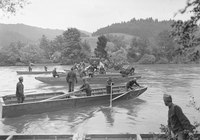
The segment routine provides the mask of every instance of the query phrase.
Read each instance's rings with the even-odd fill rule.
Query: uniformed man
[[[89,84],[85,78],[83,80],[83,85],[80,87],[81,91],[85,91],[87,96],[91,96],[91,88]]]
[[[137,83],[136,78],[133,79],[127,82],[126,87],[127,90],[131,89],[132,91],[133,87],[134,86],[138,86],[139,87],[141,86]]]
[[[182,113],[182,109],[179,106],[172,103],[172,99],[171,95],[165,94],[164,93],[163,98],[165,105],[169,107],[168,114],[168,125],[169,131],[172,137],[172,138],[176,138],[178,140],[186,140],[187,138],[187,136],[191,136],[194,128],[194,126],[190,124],[190,122],[183,112]]]
[[[21,77],[23,76],[19,77],[19,81],[16,86],[16,95],[18,103],[23,103],[24,99],[25,99],[24,94],[24,88],[23,81],[23,77]]]
[[[55,67],[54,70],[52,72],[53,77],[56,78],[54,77],[59,77],[58,73],[57,72]]]
[[[72,66],[71,71],[68,72],[66,79],[67,83],[68,83],[69,91],[70,92],[74,91],[74,86],[76,81],[76,84],[78,82],[76,74],[74,71],[74,69]]]
[[[107,94],[111,94],[112,89],[112,85],[114,85],[114,84],[111,77],[109,77],[107,81],[106,89],[107,93]]]

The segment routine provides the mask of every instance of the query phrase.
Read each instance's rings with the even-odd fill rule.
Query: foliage
[[[141,56],[143,57],[137,62],[140,64],[151,64],[155,63],[156,59],[154,55],[144,54],[146,55]]]
[[[117,51],[110,54],[110,56],[109,60],[116,65],[122,65],[127,63],[127,56],[126,58],[127,54],[127,51],[125,49],[121,48],[121,49]]]
[[[158,35],[157,34],[164,30],[168,30],[172,27],[169,26],[174,22],[172,20],[166,21],[158,21],[157,19],[153,20],[152,18],[140,19],[137,20],[134,18],[130,20],[130,21],[118,23],[115,23],[106,27],[101,28],[97,30],[97,31],[92,34],[94,36],[98,36],[103,34],[116,33],[122,33],[139,37],[144,38],[145,38],[149,39],[154,37]]]
[[[20,58],[21,62],[27,63],[32,62],[32,63],[36,63],[40,62],[41,58],[42,60],[43,55],[42,54],[42,50],[37,46],[32,44],[29,44],[25,45],[22,49],[21,47],[20,53],[21,57]]]
[[[53,52],[51,48],[52,48],[50,44],[50,42],[44,34],[40,40],[40,44],[39,45],[40,47],[43,51],[45,58],[50,59]]]
[[[135,38],[133,38],[131,42],[130,47],[127,51],[128,52],[127,57],[128,59],[136,62],[137,61],[145,54],[148,53],[148,45],[149,43],[147,39]]]
[[[75,28],[69,28],[67,31],[63,32],[64,45],[62,46],[65,48],[62,48],[62,57],[66,57],[70,59],[77,59],[77,57],[80,58],[81,47],[80,40],[81,40],[80,37],[80,32]]]
[[[178,53],[183,56],[188,54],[188,52],[192,50],[190,49],[196,47],[199,45],[200,45],[200,38],[198,32],[199,30],[198,25],[197,25],[200,18],[200,4],[199,0],[188,0],[186,5],[184,9],[180,10],[179,9],[179,13],[183,14],[187,12],[190,12],[192,15],[188,21],[179,21],[181,20],[174,22],[174,24],[172,26],[172,36],[174,36],[178,44],[182,45],[184,47],[178,48],[177,53]],[[192,60],[191,57],[187,58],[191,61],[193,61],[193,57],[198,58],[200,57],[198,51],[194,52],[190,55],[193,55]]]
[[[97,44],[97,48],[95,48],[94,53],[96,56],[96,57],[103,58],[107,59],[107,53],[105,49],[107,44],[107,38],[103,35],[101,36],[99,36],[98,39]]]
[[[124,36],[121,35],[121,36],[109,34],[107,34],[106,37],[108,40],[108,42],[112,42],[114,45],[114,49],[115,47],[116,51],[120,49],[121,48],[126,48],[127,44],[128,43],[124,40]]]
[[[25,8],[23,7],[30,3],[28,0],[0,0],[0,11],[1,11],[6,14],[14,14],[18,11],[17,10]]]
[[[158,48],[157,56],[158,54],[160,59],[161,57],[162,59],[165,58],[170,61],[172,61],[172,58],[174,57],[172,57],[175,50],[177,46],[177,45],[174,41],[174,40],[171,36],[170,31],[166,30],[163,30],[165,31],[160,32],[156,38],[156,43],[159,47]]]

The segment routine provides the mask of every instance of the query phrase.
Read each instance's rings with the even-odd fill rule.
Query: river
[[[114,134],[117,133],[160,133],[160,124],[167,124],[167,115],[168,109],[164,104],[162,98],[164,93],[172,94],[173,102],[181,107],[183,111],[192,123],[196,121],[200,122],[200,112],[198,112],[189,104],[192,96],[197,102],[200,107],[200,65],[175,65],[171,64],[169,65],[139,65],[135,66],[136,72],[142,75],[142,78],[138,80],[139,84],[148,86],[148,90],[137,99],[122,101],[114,103],[112,108],[100,108],[100,106],[94,106],[75,109],[52,112],[34,115],[27,115],[16,118],[6,118],[0,120],[0,134],[14,134],[18,133],[27,134],[71,134],[79,132],[80,133],[99,133],[103,134],[110,133]],[[27,67],[22,67],[13,66],[9,67],[0,67],[1,82],[0,83],[0,96],[11,94],[15,94],[15,90],[19,75],[15,72],[18,70],[27,70]],[[67,91],[67,86],[51,86],[37,81],[34,77],[38,75],[23,75],[24,78],[25,94],[42,93],[57,91]],[[49,66],[48,69],[50,70],[56,67],[58,71],[71,68],[68,66]],[[34,66],[32,70],[43,70],[43,66]]]

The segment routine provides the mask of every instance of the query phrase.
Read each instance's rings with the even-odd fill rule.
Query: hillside
[[[171,25],[173,22],[172,20],[164,21],[153,20],[152,18],[144,19],[137,20],[133,18],[133,19],[127,22],[116,23],[99,29],[91,35],[96,36],[109,33],[122,33],[126,34],[150,39],[158,35],[158,33],[159,33],[164,30],[169,30]]]
[[[3,46],[9,45],[12,42],[22,41],[23,42],[36,42],[43,36],[41,35],[45,35],[48,39],[52,40],[53,39],[57,36],[62,34],[64,30],[52,29],[46,29],[32,26],[21,24],[0,24],[0,47]],[[90,35],[90,33],[85,31],[80,30],[81,34],[81,36],[85,37]]]

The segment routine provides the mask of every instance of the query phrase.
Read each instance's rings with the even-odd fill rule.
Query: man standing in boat
[[[186,117],[182,111],[182,110],[179,106],[172,103],[172,99],[171,95],[165,94],[164,93],[163,98],[165,105],[169,107],[168,116],[168,122],[169,136],[170,134],[172,138],[176,138],[178,140],[186,140],[187,138],[187,136],[192,136],[193,134],[192,132],[194,128],[194,126],[190,124],[190,122],[187,117]]]
[[[17,83],[16,90],[16,95],[18,103],[23,103],[25,97],[24,96],[24,88],[23,81],[23,77],[21,77],[23,76],[19,77],[19,82]]]
[[[74,91],[74,87],[75,81],[77,83],[78,82],[77,79],[76,72],[75,74],[74,69],[72,66],[71,71],[68,72],[66,79],[67,82],[69,87],[69,92],[73,92]]]
[[[84,77],[83,82],[83,84],[80,88],[81,91],[85,91],[87,96],[91,96],[91,88],[89,84]]]
[[[111,94],[112,90],[112,85],[114,85],[114,84],[111,77],[109,77],[107,81],[106,89],[107,93],[107,94]]]
[[[126,86],[127,92],[130,88],[130,90],[133,90],[133,86],[135,86],[140,87],[140,86],[137,82],[136,80],[138,79],[134,78],[133,79],[127,82]]]

